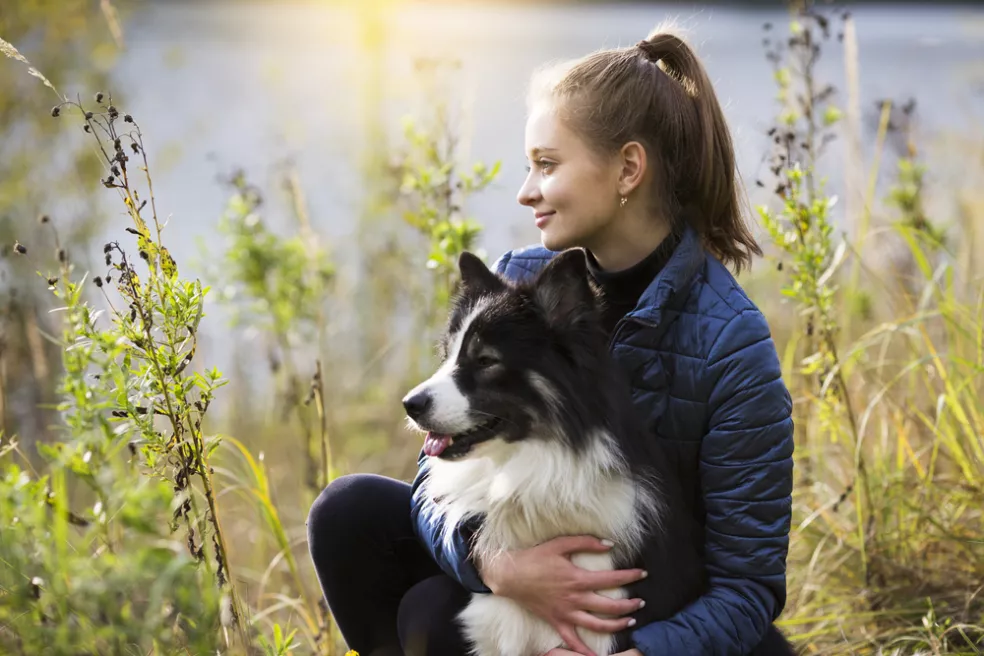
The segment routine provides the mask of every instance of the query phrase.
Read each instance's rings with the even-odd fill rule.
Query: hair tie
[[[648,40],[642,40],[637,43],[635,47],[640,50],[647,60],[653,63],[657,63],[660,60],[661,56],[654,48],[654,44]]]

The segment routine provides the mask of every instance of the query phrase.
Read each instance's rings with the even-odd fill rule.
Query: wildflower
[[[28,252],[27,251],[26,247],[19,243],[20,242],[15,241],[14,248],[15,251],[20,254],[25,254]]]

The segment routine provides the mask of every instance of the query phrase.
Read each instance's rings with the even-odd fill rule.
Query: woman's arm
[[[693,656],[738,656],[752,651],[785,606],[786,590],[785,567],[791,518],[793,431],[790,395],[782,380],[778,357],[765,319],[757,309],[738,313],[723,327],[707,357],[707,369],[713,383],[708,400],[709,430],[702,440],[699,472],[706,512],[705,555],[711,590],[668,620],[647,625],[633,633],[634,643],[647,656],[686,654]]]
[[[421,492],[420,487],[428,474],[429,464],[422,451],[418,459],[418,471],[412,484],[411,512],[411,521],[419,541],[443,571],[471,592],[490,593],[490,589],[484,583],[470,557],[471,539],[477,529],[476,521],[467,522],[454,528],[448,541],[443,540],[445,517],[438,512],[433,500]]]

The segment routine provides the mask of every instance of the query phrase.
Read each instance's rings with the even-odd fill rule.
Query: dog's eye
[[[482,354],[476,358],[476,363],[479,367],[484,368],[488,368],[493,366],[499,363],[500,361],[498,358],[490,354]]]

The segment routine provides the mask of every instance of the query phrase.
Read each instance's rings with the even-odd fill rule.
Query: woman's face
[[[541,102],[533,108],[526,125],[525,145],[530,171],[518,195],[519,203],[532,209],[537,227],[541,230],[541,241],[546,248],[557,252],[572,247],[583,247],[593,251],[592,245],[604,243],[618,213],[620,197],[618,191],[619,167],[614,157],[607,163],[561,120],[551,103]]]

